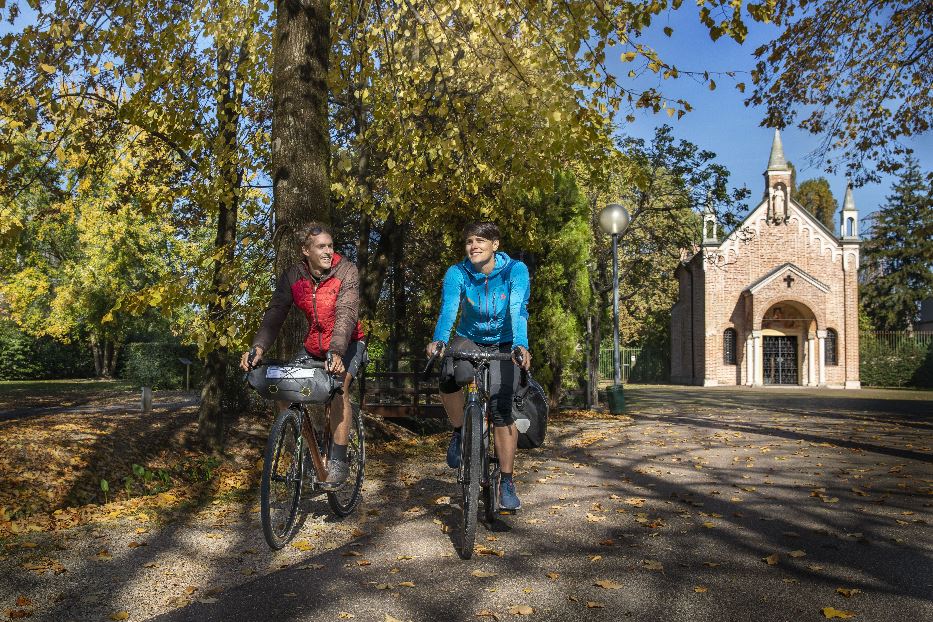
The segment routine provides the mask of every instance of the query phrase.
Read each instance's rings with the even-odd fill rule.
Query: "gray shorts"
[[[365,367],[368,362],[368,352],[365,342],[361,341],[351,341],[342,359],[345,369],[350,376],[351,380],[357,377],[361,368]],[[315,360],[324,360],[320,358],[312,355],[305,350],[305,354],[300,354],[291,361],[294,363],[302,359],[311,358]]]
[[[490,406],[494,427],[505,427],[513,424],[512,408],[514,394],[518,387],[520,375],[519,368],[511,361],[502,361],[492,360],[490,364]],[[474,365],[469,361],[445,358],[440,377],[439,388],[442,393],[454,393],[470,382],[474,376]],[[512,351],[512,343],[486,345],[477,344],[461,336],[454,336],[447,347],[456,350],[477,350],[507,353]]]

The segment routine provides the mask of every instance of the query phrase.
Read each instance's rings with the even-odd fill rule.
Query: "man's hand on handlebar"
[[[328,352],[326,367],[327,371],[333,375],[341,376],[346,372],[342,357],[332,352]]]
[[[253,369],[261,363],[264,352],[263,348],[259,346],[256,346],[249,351],[242,354],[240,365],[241,369],[248,372]]]
[[[512,361],[523,370],[528,371],[531,365],[531,356],[529,351],[524,346],[516,346],[512,351]]]

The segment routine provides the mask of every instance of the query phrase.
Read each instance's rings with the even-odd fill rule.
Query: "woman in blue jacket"
[[[490,365],[490,390],[495,442],[501,473],[499,502],[502,510],[515,511],[521,507],[512,476],[518,434],[512,418],[512,399],[520,378],[518,368],[529,369],[531,361],[527,333],[530,280],[527,265],[499,251],[500,231],[493,222],[479,222],[468,225],[463,232],[467,259],[448,268],[443,281],[441,307],[432,342],[426,347],[429,357],[438,346],[447,344],[455,350],[477,349],[512,353],[512,361],[492,361]],[[473,365],[467,361],[452,362],[448,358],[441,374],[440,389],[443,405],[454,429],[447,452],[447,463],[452,468],[459,468],[464,407],[464,395],[461,388],[473,378]],[[455,336],[450,338],[459,310],[460,317]]]

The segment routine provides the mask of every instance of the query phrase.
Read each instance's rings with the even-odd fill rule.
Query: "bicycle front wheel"
[[[337,516],[344,517],[352,513],[360,502],[364,477],[365,459],[364,431],[362,418],[359,407],[354,404],[352,418],[350,424],[347,453],[349,471],[347,481],[339,490],[327,493],[328,502],[332,510]]]
[[[462,496],[462,534],[460,555],[462,559],[470,559],[473,555],[477,523],[479,498],[482,474],[483,422],[483,412],[479,404],[473,403],[468,405],[465,411],[463,429],[463,445],[461,455],[462,480],[461,484]]]
[[[266,541],[273,550],[281,549],[293,537],[300,501],[302,480],[304,469],[304,455],[300,433],[300,415],[290,409],[279,414],[271,428],[266,448],[260,486],[260,502],[261,520]]]

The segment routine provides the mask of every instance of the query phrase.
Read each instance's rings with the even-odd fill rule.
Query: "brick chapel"
[[[672,310],[671,380],[675,383],[709,386],[724,385],[791,385],[859,389],[858,304],[857,272],[859,261],[858,217],[850,186],[846,189],[837,236],[791,197],[791,171],[784,156],[780,133],[776,131],[765,176],[767,195],[734,231],[723,237],[714,212],[704,214],[703,246],[678,266],[679,298]]]

